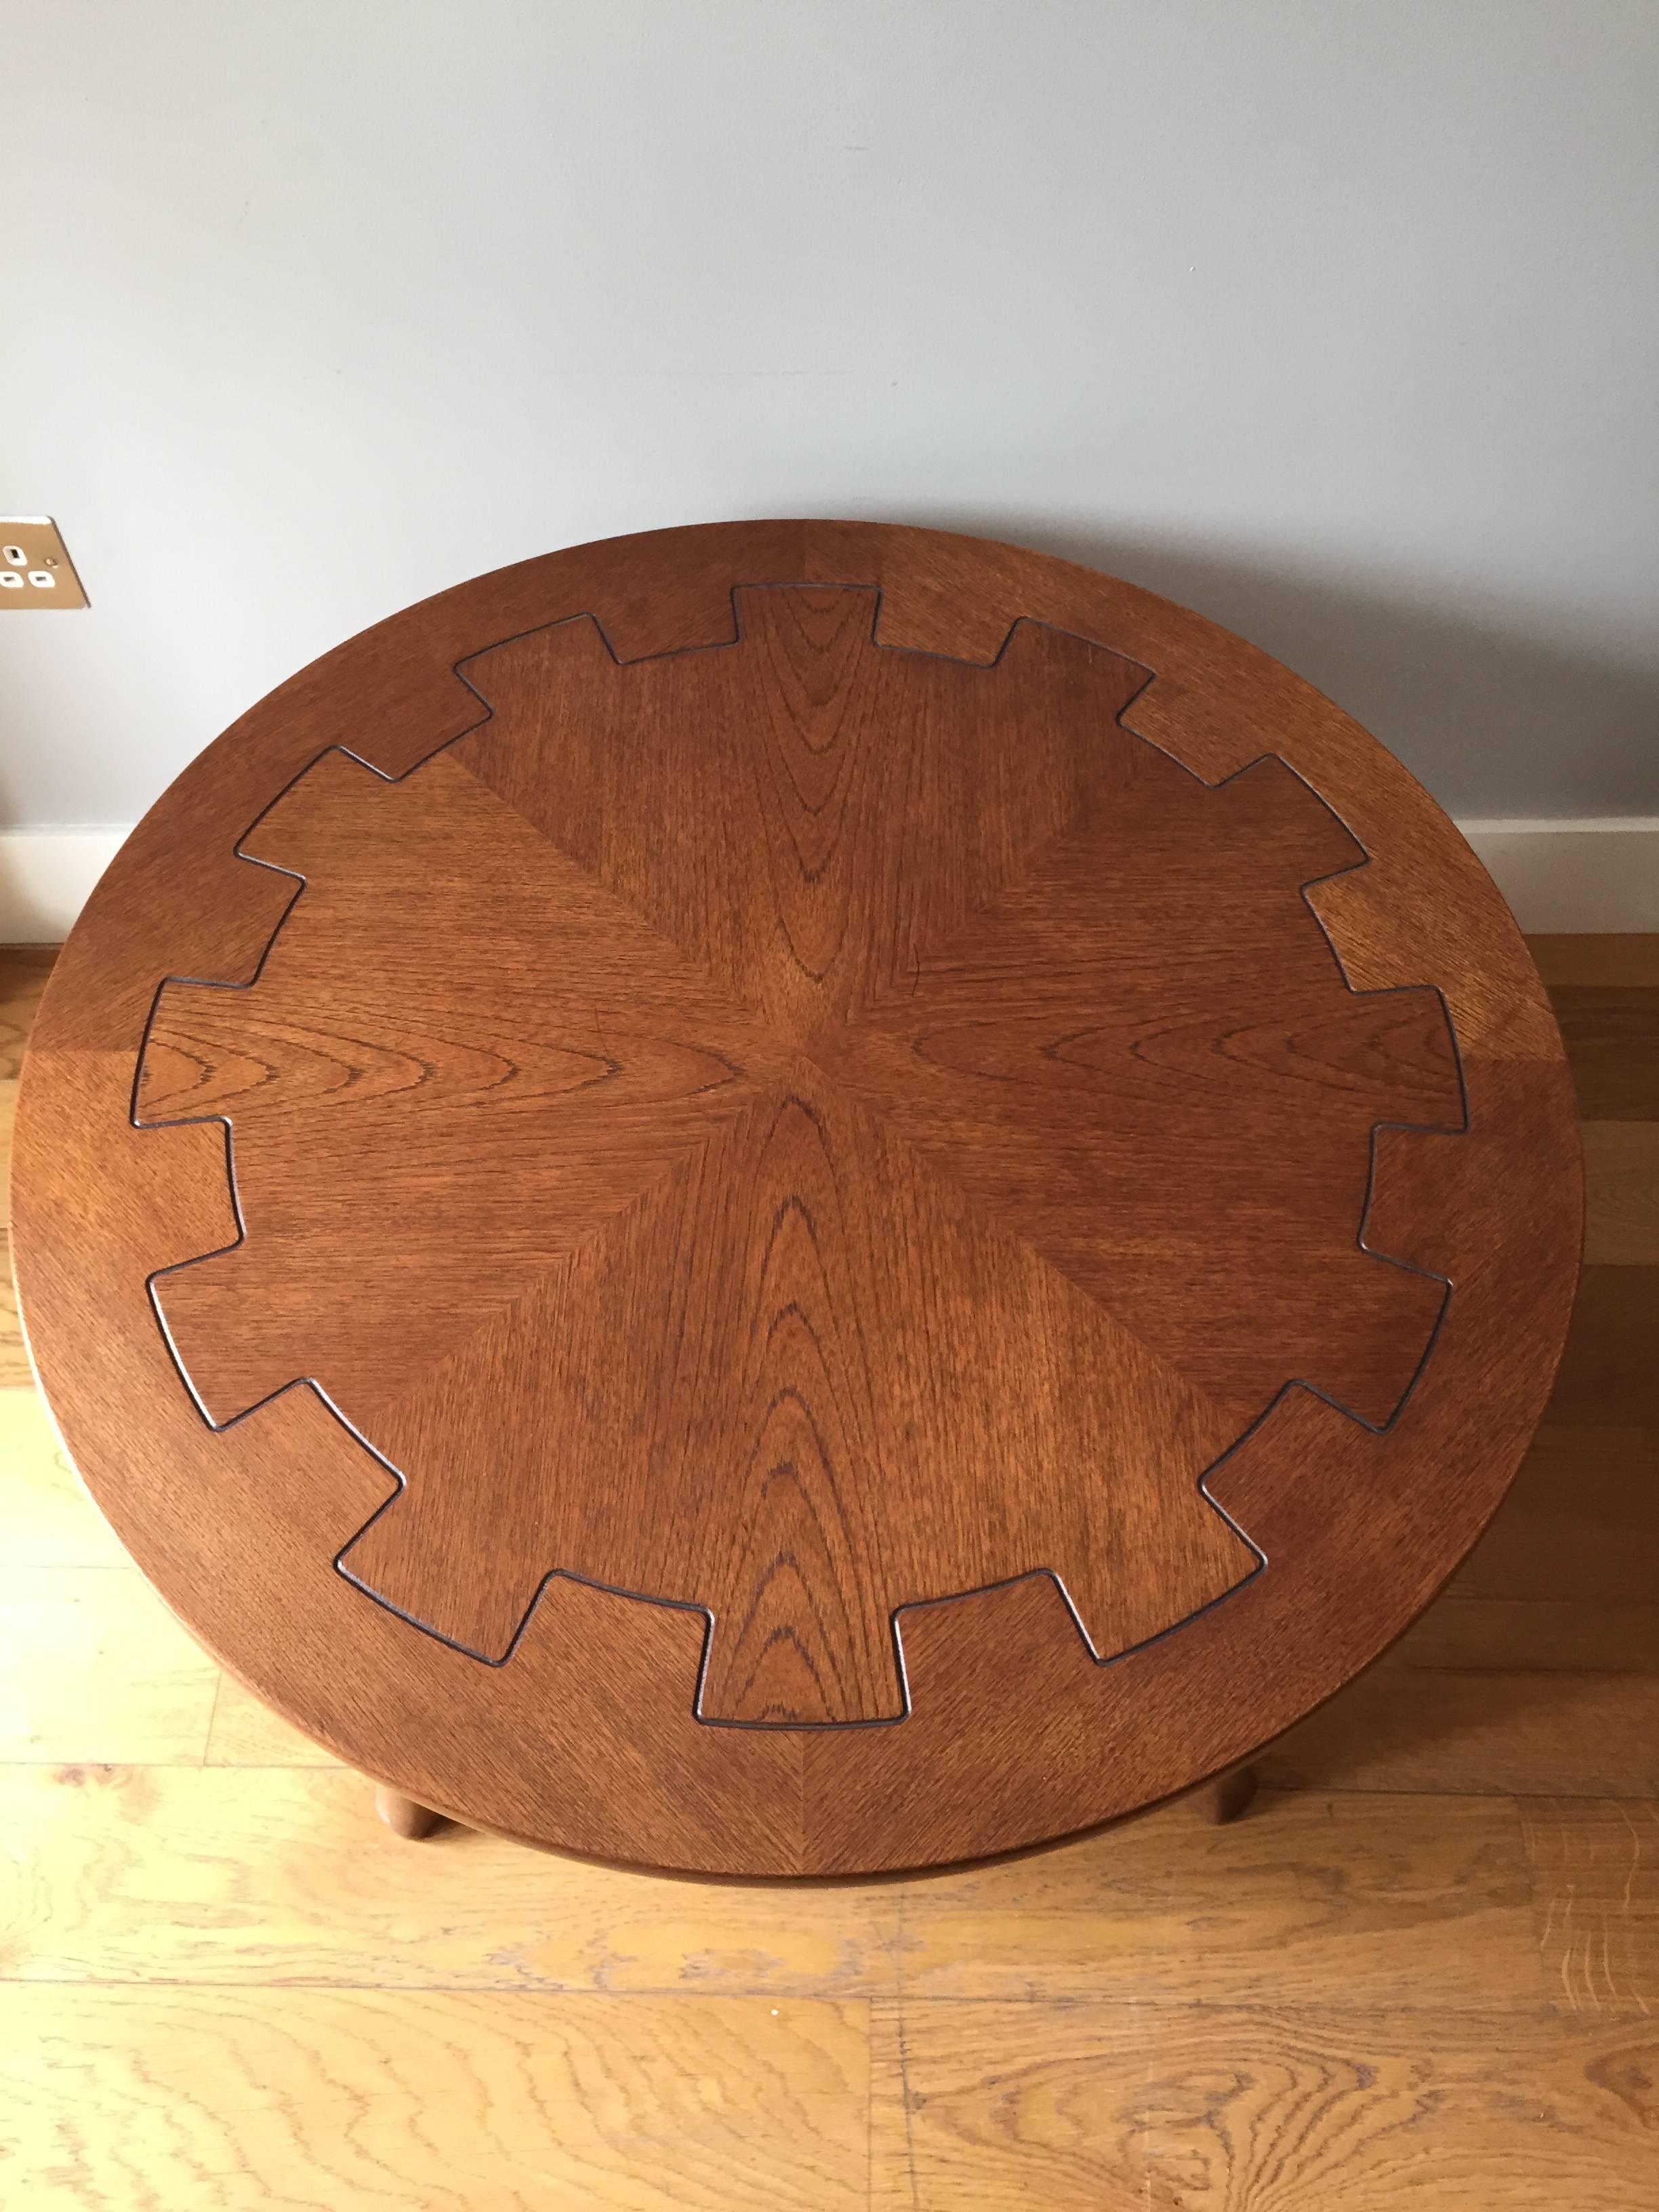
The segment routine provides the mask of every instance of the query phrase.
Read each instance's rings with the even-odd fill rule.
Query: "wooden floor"
[[[811,1892],[714,1888],[599,1872],[457,1832],[401,1844],[374,1824],[368,1790],[223,1681],[128,1565],[57,1451],[9,1322],[0,1324],[0,2206],[45,2208],[421,2208],[422,2212],[762,2208],[767,2212],[1653,2212],[1659,2204],[1659,939],[1538,939],[1578,1072],[1590,1169],[1589,1268],[1551,1419],[1498,1521],[1447,1595],[1395,1655],[1267,1757],[1267,1790],[1237,1827],[1209,1829],[1185,1806],[1031,1861],[929,1881]],[[9,1116],[17,1053],[47,956],[0,954],[0,1112]]]

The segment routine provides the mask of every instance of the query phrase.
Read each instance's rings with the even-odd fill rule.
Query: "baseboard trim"
[[[1659,932],[1659,817],[1593,819],[1468,820],[1460,824],[1500,886],[1525,931],[1541,933]],[[127,832],[119,826],[76,830],[0,832],[0,944],[54,943],[63,939]]]
[[[1648,933],[1659,931],[1659,816],[1593,819],[1534,820],[1465,820],[1459,824],[1506,896],[1523,929],[1531,933]]]
[[[70,830],[0,831],[0,944],[58,943],[65,937],[98,880],[130,830],[127,825]]]

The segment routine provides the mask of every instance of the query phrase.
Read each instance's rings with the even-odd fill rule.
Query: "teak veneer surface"
[[[1241,1759],[1334,1692],[1405,1630],[1494,1510],[1540,1413],[1567,1328],[1583,1216],[1573,1093],[1547,997],[1502,900],[1450,823],[1383,749],[1294,676],[1194,615],[1069,563],[938,532],[793,522],[671,531],[560,553],[459,586],[343,646],[264,700],[186,771],[124,847],[52,972],[29,1053],[17,1135],[17,1263],[33,1357],[74,1458],[145,1572],[211,1650],[315,1739],[423,1805],[574,1852],[720,1874],[851,1873],[945,1863],[1037,1843],[1141,1808]]]

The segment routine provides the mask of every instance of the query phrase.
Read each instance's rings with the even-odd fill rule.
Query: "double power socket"
[[[83,608],[89,604],[57,526],[50,517],[0,517],[0,611],[40,608]]]

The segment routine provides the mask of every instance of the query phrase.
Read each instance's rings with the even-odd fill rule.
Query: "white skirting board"
[[[54,830],[15,830],[0,832],[0,944],[60,943],[128,832],[129,825]]]
[[[1524,929],[1535,933],[1659,932],[1659,817],[1593,819],[1464,821],[1461,825],[1504,890]],[[74,830],[0,832],[0,944],[54,943],[63,939],[126,833],[125,826]]]
[[[1626,817],[1599,819],[1463,821],[1459,823],[1500,887],[1524,930],[1533,933],[1659,933],[1659,817]]]

